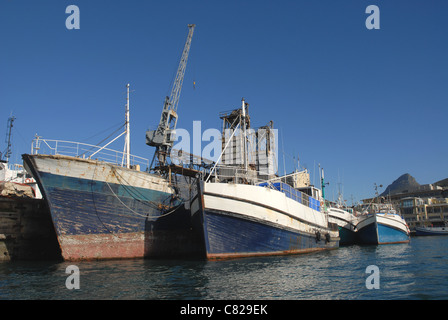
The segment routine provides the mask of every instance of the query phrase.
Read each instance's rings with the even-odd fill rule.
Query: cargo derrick
[[[151,165],[151,169],[158,171],[164,171],[170,163],[169,162],[170,154],[175,138],[175,131],[177,123],[177,108],[178,104],[185,72],[195,24],[188,24],[189,32],[187,38],[173,85],[170,96],[166,96],[164,103],[160,121],[156,130],[148,130],[146,133],[146,145],[157,147]]]

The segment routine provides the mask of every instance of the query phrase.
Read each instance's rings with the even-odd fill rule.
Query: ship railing
[[[315,210],[320,211],[320,201],[305,193],[301,191],[294,188],[286,183],[282,182],[276,182],[266,181],[268,182],[263,182],[259,184],[259,186],[268,187],[271,189],[277,190],[283,193],[288,197],[298,202]]]
[[[102,161],[116,165],[125,166],[126,160],[126,153],[101,146],[78,142],[61,140],[48,139],[44,139],[37,137],[32,141],[31,152],[33,154],[46,154],[70,156],[85,159],[92,159]],[[130,168],[138,168],[145,171],[149,170],[149,166],[150,162],[149,159],[133,155],[130,155]]]

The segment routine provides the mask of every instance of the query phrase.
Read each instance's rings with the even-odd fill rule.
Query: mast
[[[247,136],[246,129],[246,106],[244,98],[242,98],[242,115],[243,133],[243,141],[244,155],[243,153],[244,159],[244,164],[245,172],[247,175],[248,164],[247,153],[247,149],[246,134]]]
[[[321,182],[322,196],[325,202],[325,189],[324,174],[324,170],[325,169],[321,168]]]
[[[126,165],[126,168],[130,169],[130,122],[129,103],[129,91],[130,85],[129,83],[126,85],[127,91],[126,109],[125,116],[125,126],[126,130],[125,143]]]

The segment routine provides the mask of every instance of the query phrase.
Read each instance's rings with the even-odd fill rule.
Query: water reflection
[[[374,246],[350,246],[331,251],[295,256],[252,258],[213,262],[205,261],[164,260],[129,260],[97,261],[73,263],[65,262],[6,262],[0,264],[0,299],[148,299],[152,300],[185,299],[191,300],[198,299],[216,300],[231,299],[244,299],[248,300],[271,299],[293,300],[301,299],[448,299],[446,288],[448,284],[447,258],[448,238],[438,239],[414,238],[409,244]],[[75,263],[80,269],[80,290],[69,290],[64,286],[68,275],[65,271],[66,267]],[[366,268],[369,264],[378,266],[380,273],[380,289],[366,289]]]

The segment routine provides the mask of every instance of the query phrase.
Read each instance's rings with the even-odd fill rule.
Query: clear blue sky
[[[131,83],[131,153],[151,159],[154,150],[145,144],[145,131],[158,123],[164,97],[169,92],[188,30],[187,24],[195,22],[196,26],[178,110],[180,128],[191,129],[193,120],[202,120],[202,128],[221,128],[218,112],[238,107],[243,96],[249,104],[254,125],[264,125],[271,119],[282,134],[287,171],[293,170],[298,153],[301,165],[313,172],[319,163],[325,170],[328,198],[337,197],[338,182],[342,183],[345,199],[359,200],[374,195],[373,183],[388,185],[404,173],[411,173],[421,185],[448,177],[448,21],[448,1],[398,0],[390,1],[368,0],[313,1],[291,0],[266,1],[228,0],[124,1],[0,0],[0,151],[5,150],[6,121],[12,112],[15,117],[13,161],[20,161],[20,154],[28,152],[35,132],[45,138],[96,143],[102,138],[87,139],[102,131],[124,121],[125,85]],[[65,8],[73,3],[80,8],[80,30],[67,30]],[[368,30],[365,25],[367,6],[374,4],[380,8],[380,30]],[[282,152],[279,161],[283,165]]]

